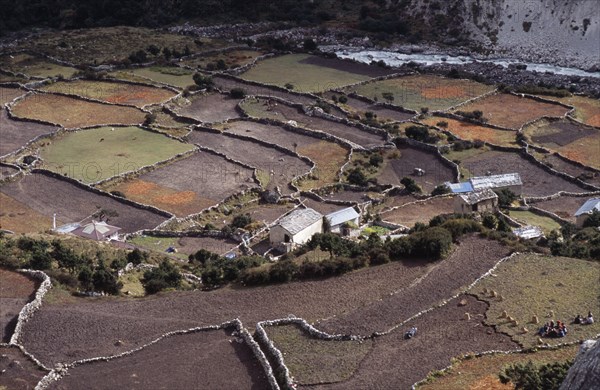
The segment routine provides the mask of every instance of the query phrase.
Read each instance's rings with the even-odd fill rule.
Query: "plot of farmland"
[[[573,96],[560,98],[549,96],[542,96],[543,98],[557,101],[575,107],[575,112],[571,115],[575,118],[589,125],[600,127],[600,100],[582,96]]]
[[[56,82],[40,89],[50,92],[54,92],[80,96],[112,103],[127,105],[132,105],[141,108],[147,105],[156,104],[164,102],[175,96],[176,93],[165,88],[160,88],[136,84],[101,81],[77,80],[66,82]]]
[[[458,110],[468,112],[478,110],[483,112],[483,116],[491,124],[513,129],[519,129],[526,123],[542,117],[562,117],[570,110],[560,105],[536,101],[532,99],[508,94],[495,94],[460,107]]]
[[[453,119],[433,116],[420,121],[429,126],[436,126],[441,122],[447,122],[447,127],[438,126],[439,127],[450,132],[460,139],[470,141],[481,140],[490,144],[513,147],[518,146],[516,139],[516,132],[507,130],[500,130],[490,127],[482,126],[467,122],[455,120]]]
[[[293,85],[294,90],[304,92],[317,92],[339,88],[346,85],[370,79],[379,75],[392,73],[385,70],[335,59],[327,59],[306,54],[290,54],[272,58],[261,61],[240,76],[244,79],[282,87],[289,83]]]
[[[12,109],[12,113],[16,116],[23,118],[32,119],[58,124],[67,128],[76,128],[107,124],[115,124],[131,125],[143,123],[146,114],[137,108],[111,105],[87,101],[77,98],[59,95],[43,93],[30,95],[16,104]]]
[[[38,57],[33,56],[25,53],[21,53],[17,54],[0,56],[0,68],[17,73],[23,73],[30,76],[46,78],[51,77],[55,77],[61,75],[67,78],[71,78],[78,70],[72,67],[63,66]]]
[[[179,67],[153,66],[151,67],[137,68],[117,71],[112,73],[118,79],[129,80],[139,82],[146,82],[150,81],[170,85],[175,87],[184,88],[188,86],[194,85],[193,76],[193,71]]]
[[[6,103],[10,102],[17,97],[24,95],[27,91],[21,89],[15,88],[10,88],[0,87],[0,104],[2,107]]]
[[[38,383],[48,372],[35,365],[17,346],[2,346],[0,349],[0,372],[2,372],[2,376],[0,379],[0,387],[13,390],[25,390],[34,389]]]
[[[92,183],[105,179],[168,159],[178,154],[187,152],[193,149],[192,145],[185,144],[156,133],[150,132],[137,127],[102,127],[82,131],[67,133],[49,143],[41,149],[41,155],[44,161],[44,167],[62,174],[66,173],[70,177],[82,180],[87,183]]]
[[[307,105],[315,103],[315,99],[309,96],[300,95],[265,86],[260,86],[254,85],[242,79],[226,77],[216,75],[212,77],[214,85],[222,91],[229,91],[234,88],[242,88],[246,93],[246,95],[253,95],[271,97],[269,96],[278,97],[293,102]]]
[[[223,154],[232,159],[239,161],[256,168],[259,170],[259,178],[263,187],[273,189],[279,186],[282,193],[288,194],[294,191],[288,186],[294,178],[310,171],[311,165],[292,155],[264,145],[259,143],[240,139],[224,134],[201,131],[193,131],[188,137],[189,141],[200,146],[204,146]]]
[[[546,196],[562,191],[580,193],[589,191],[561,177],[551,174],[541,167],[524,158],[520,154],[500,151],[485,151],[462,160],[461,166],[467,169],[472,176],[484,176],[489,172],[493,175],[507,173],[511,173],[515,172],[520,174],[523,185],[522,190],[524,196]]]
[[[576,223],[575,212],[588,200],[597,197],[597,195],[595,196],[579,197],[563,196],[550,200],[535,203],[529,202],[529,205],[544,210],[549,211],[572,223]]]
[[[343,107],[359,113],[371,112],[375,113],[380,120],[389,121],[404,121],[410,119],[416,115],[414,113],[406,112],[399,109],[395,109],[379,104],[373,103],[360,99],[349,96],[346,96],[347,102],[342,104],[338,102],[337,104],[343,106]],[[323,95],[331,100],[335,97],[336,99],[344,94],[333,92],[327,92]]]
[[[494,87],[467,80],[452,79],[429,75],[412,75],[396,78],[372,82],[361,85],[348,87],[346,91],[351,91],[374,100],[387,101],[395,105],[418,111],[427,106],[430,110],[444,110],[463,102],[494,90]],[[383,96],[390,96],[394,99],[387,99]]]
[[[9,118],[6,108],[2,108],[0,114],[0,157],[15,151],[24,146],[34,138],[44,134],[50,134],[57,131],[59,127],[27,121],[15,120]]]
[[[65,181],[42,174],[36,173],[24,177],[18,181],[7,183],[0,186],[0,192],[32,209],[36,212],[50,218],[56,213],[57,225],[82,221],[101,210],[115,211],[118,215],[109,218],[109,223],[122,228],[121,233],[134,232],[143,229],[151,229],[163,222],[168,218],[154,212],[131,206],[104,195],[97,194]],[[19,214],[20,209],[4,209],[6,203],[2,202],[3,212]],[[51,226],[46,225],[42,226],[33,226],[32,229],[43,230],[47,229]]]
[[[306,115],[298,108],[284,104],[272,102],[270,111],[271,115],[276,115],[278,120],[283,122],[294,121],[300,126],[312,130],[323,132],[354,143],[367,148],[384,145],[385,141],[385,136],[372,133],[362,130],[357,127],[318,117]]]
[[[1,181],[10,176],[19,172],[19,169],[9,165],[5,165],[0,163],[0,181]]]
[[[226,330],[202,331],[180,335],[171,336],[130,355],[108,361],[101,361],[80,365],[70,369],[68,375],[49,387],[54,389],[90,387],[94,389],[137,388],[164,388],[189,389],[207,386],[213,388],[231,389],[268,388],[269,385],[262,367],[250,348],[245,342],[239,343],[231,335],[232,329]]]
[[[504,262],[494,271],[495,277],[486,277],[470,291],[480,299],[490,304],[486,317],[486,322],[497,327],[501,331],[509,335],[526,348],[537,346],[537,330],[548,320],[559,320],[567,324],[568,332],[564,338],[544,338],[544,342],[553,345],[592,338],[600,332],[600,323],[596,322],[590,325],[582,325],[570,324],[577,314],[586,315],[589,310],[596,311],[600,288],[596,277],[600,272],[600,265],[596,262],[572,258],[540,256],[533,254],[524,254]],[[522,325],[513,326],[501,314],[504,310]],[[483,292],[484,289],[493,290],[504,298],[502,301]],[[538,318],[541,324],[530,323],[535,314]],[[550,319],[546,316],[551,310],[555,313]],[[530,330],[526,333],[521,331],[523,325]]]
[[[23,233],[29,233],[47,230],[52,228],[52,220],[51,216],[42,214],[33,209],[26,204],[8,196],[0,191],[0,228],[12,231],[18,234]]]
[[[187,259],[189,255],[196,253],[199,249],[204,249],[217,254],[225,254],[239,245],[238,242],[232,239],[223,239],[211,237],[191,237],[193,236],[175,237],[151,236],[140,235],[132,238],[128,241],[137,246],[151,250],[163,253],[170,247],[176,248],[179,256]]]
[[[107,189],[111,191],[121,191],[127,198],[146,204],[150,204],[173,213],[180,217],[199,212],[208,207],[216,204],[227,197],[245,189],[257,187],[252,178],[253,172],[252,170],[226,160],[222,157],[208,152],[200,151],[190,156],[141,175],[134,179],[110,185]]]
[[[563,120],[553,121],[543,120],[534,123],[524,129],[524,133],[529,136],[532,142],[560,153],[564,156],[588,166],[596,168],[600,168],[600,130],[592,127],[584,126],[576,122],[565,119]]]
[[[422,202],[412,204],[408,204],[396,209],[382,213],[381,216],[383,220],[409,227],[413,226],[418,222],[424,223],[426,224],[434,217],[441,214],[450,214],[454,212],[454,201],[453,197],[444,197],[440,198],[436,198]]]
[[[36,282],[25,274],[7,270],[0,268],[0,342],[8,343],[13,333],[17,320],[20,311],[28,302],[32,300],[34,296],[39,283]]]
[[[421,187],[424,192],[429,193],[438,185],[447,181],[451,181],[455,178],[453,170],[442,162],[441,158],[432,153],[430,153],[405,145],[398,146],[399,157],[394,153],[388,153],[384,160],[384,168],[377,176],[378,183],[385,184],[401,185],[400,181],[405,177],[410,177]],[[422,176],[415,176],[413,173],[415,168],[423,169],[426,173]]]
[[[258,57],[264,54],[263,52],[252,50],[232,50],[220,52],[212,55],[203,55],[197,56],[183,60],[181,64],[195,68],[211,70],[206,67],[217,67],[217,63],[222,60],[227,68],[235,69],[235,68],[246,65],[253,62]]]
[[[195,120],[208,123],[225,121],[226,119],[239,118],[240,114],[236,107],[240,100],[231,98],[227,95],[219,94],[199,94],[193,96],[191,99],[191,104],[178,110],[179,115],[195,119]]]

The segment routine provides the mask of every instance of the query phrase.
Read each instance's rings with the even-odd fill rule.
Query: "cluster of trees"
[[[148,294],[153,294],[169,288],[177,288],[181,286],[182,276],[178,268],[169,260],[163,260],[158,267],[152,269],[145,272],[142,280],[142,284],[147,295]]]
[[[405,128],[405,133],[407,137],[421,142],[433,144],[437,143],[440,139],[439,135],[430,132],[428,128],[424,126],[413,125]]]
[[[475,110],[473,111],[456,111],[456,114],[461,116],[470,121],[482,123],[485,123],[489,120],[483,116],[483,112],[479,110]]]
[[[164,60],[168,61],[173,58],[180,58],[186,56],[192,55],[191,49],[186,45],[182,51],[176,48],[171,49],[165,46],[162,50],[157,46],[152,44],[145,49],[141,49],[133,52],[129,55],[128,60],[132,63],[145,63],[149,61],[151,56],[155,60],[164,58]]]
[[[208,286],[216,286],[231,282],[237,281],[246,269],[258,267],[266,262],[265,258],[258,256],[241,256],[233,259],[229,259],[211,252],[204,249],[201,249],[195,253],[189,256],[189,263],[198,267],[204,284]]]
[[[525,364],[518,363],[507,367],[499,375],[500,381],[504,384],[511,383],[516,389],[529,390],[536,390],[540,389],[549,390],[558,390],[566,377],[569,369],[573,365],[573,360],[563,362],[556,362],[539,365],[536,365],[531,361]]]
[[[595,211],[585,222],[582,228],[578,230],[575,226],[571,224],[562,226],[560,234],[554,230],[548,237],[548,245],[553,255],[586,259],[600,260],[600,232],[597,227],[600,227],[600,212]]]

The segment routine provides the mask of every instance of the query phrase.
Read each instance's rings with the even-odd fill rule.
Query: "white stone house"
[[[490,212],[494,212],[498,206],[498,197],[496,193],[488,188],[483,190],[460,194],[454,198],[454,212],[458,214],[467,214],[477,212],[477,213]]]
[[[343,228],[347,224],[352,224],[358,227],[360,218],[360,214],[352,207],[349,207],[333,212],[329,214],[325,217],[329,223],[330,227],[330,232],[348,235],[348,232]]]
[[[286,253],[291,251],[299,246],[304,244],[310,240],[314,234],[323,232],[323,215],[310,208],[305,209],[297,209],[280,219],[277,224],[270,229],[269,239],[271,247]]]
[[[595,211],[600,211],[600,198],[593,198],[588,200],[578,209],[574,215],[576,219],[576,227],[582,227],[584,223],[591,214]]]

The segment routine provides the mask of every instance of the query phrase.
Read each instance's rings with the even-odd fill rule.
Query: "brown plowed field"
[[[233,329],[225,330],[203,331],[169,337],[130,355],[105,362],[101,361],[79,365],[69,370],[67,375],[59,381],[52,384],[49,389],[102,389],[111,390],[117,388],[138,389],[192,389],[196,388],[227,389],[265,389],[269,387],[264,370],[248,345],[237,341],[231,334]]]
[[[187,106],[182,107],[178,112],[179,115],[192,118],[201,122],[209,123],[220,122],[234,118],[239,118],[240,114],[236,108],[240,100],[231,98],[227,95],[221,94],[209,94],[205,95],[195,95],[191,100],[191,104]]]
[[[574,163],[565,160],[559,157],[555,154],[546,154],[541,156],[536,154],[536,158],[541,159],[542,162],[551,164],[552,168],[560,172],[566,173],[574,177],[578,177],[585,182],[600,187],[600,173],[597,172],[589,168],[584,168]],[[587,177],[583,175],[591,175],[591,177]]]
[[[0,268],[0,342],[8,343],[12,336],[18,315],[25,304],[32,300],[38,286],[38,283],[24,274],[11,271]]]
[[[474,281],[492,267],[503,257],[509,254],[509,249],[496,241],[489,241],[472,236],[463,239],[451,255],[446,259],[432,264],[427,274],[421,279],[399,290],[395,294],[356,309],[348,313],[321,322],[316,326],[330,333],[355,334],[367,335],[377,331],[382,332],[407,319],[413,315],[434,305],[449,297]]]
[[[597,196],[580,197],[562,196],[552,200],[543,201],[541,202],[529,203],[529,205],[544,210],[552,212],[564,219],[572,223],[576,223],[575,213],[587,200],[599,197]]]
[[[483,112],[483,117],[488,119],[488,123],[500,126],[514,129],[518,129],[528,122],[545,116],[552,117],[562,117],[570,110],[562,105],[541,102],[528,98],[524,98],[508,94],[495,94],[460,107],[458,110],[467,112],[470,111],[479,110]]]
[[[6,195],[21,202],[37,212],[50,218],[57,212],[57,224],[61,224],[77,222],[89,217],[100,209],[112,210],[117,212],[118,216],[110,218],[108,222],[121,228],[121,233],[126,233],[144,229],[151,229],[168,219],[153,212],[133,207],[106,196],[96,194],[64,181],[41,174],[30,174],[18,181],[7,183],[0,186],[0,191]],[[18,214],[21,210],[2,210]],[[43,231],[51,226],[42,226]],[[37,230],[41,227],[32,227]]]
[[[51,216],[41,214],[27,205],[0,192],[0,227],[14,232],[18,234],[23,233],[39,232],[48,229],[52,228],[52,220]]]
[[[347,102],[343,104],[354,111],[362,113],[369,111],[376,113],[379,120],[400,121],[404,121],[410,119],[416,115],[414,114],[392,109],[381,105],[370,103],[366,101],[349,96],[347,96]],[[325,92],[324,96],[331,100],[334,95],[338,97],[342,94],[333,92]]]
[[[257,187],[252,179],[253,171],[249,169],[228,161],[222,157],[208,152],[200,151],[190,157],[182,159],[141,175],[134,179],[120,183],[110,187],[110,191],[118,190],[124,193],[127,198],[143,203],[150,204],[173,213],[180,217],[199,212],[203,209],[213,205],[227,197],[248,188]]]
[[[32,362],[16,347],[6,347],[2,346],[0,349],[0,372],[3,372],[0,376],[0,388],[10,390],[29,390],[34,389],[37,384],[47,373]]]
[[[454,201],[453,197],[444,197],[429,200],[425,202],[421,202],[414,204],[406,205],[394,210],[382,213],[381,216],[383,220],[410,227],[414,226],[418,222],[427,224],[432,218],[438,215],[452,213],[454,212]]]
[[[2,107],[6,103],[10,102],[16,98],[16,97],[24,95],[27,91],[15,88],[10,88],[0,87],[0,104]]]
[[[198,250],[203,249],[216,253],[221,254],[225,253],[238,246],[239,243],[231,239],[221,239],[209,237],[182,237],[177,241],[181,246],[177,248],[182,252],[189,255],[197,252]]]
[[[523,195],[530,196],[547,196],[561,191],[565,191],[579,193],[588,191],[569,181],[561,177],[551,174],[539,166],[533,163],[516,153],[497,151],[488,151],[463,160],[461,166],[467,169],[474,176],[484,176],[488,171],[492,174],[499,174],[516,172],[520,174],[523,185]]]
[[[517,146],[516,137],[516,131],[494,129],[494,128],[477,125],[467,122],[460,121],[448,118],[438,117],[430,117],[422,121],[420,121],[430,126],[434,126],[443,121],[449,124],[445,129],[461,139],[470,141],[481,140],[491,144],[505,146]]]
[[[17,117],[40,120],[47,122],[59,124],[67,128],[76,128],[104,124],[114,124],[133,125],[143,123],[146,115],[142,110],[132,107],[119,106],[86,101],[81,99],[59,95],[49,94],[48,93],[31,95],[20,101],[13,107],[12,112]]]
[[[2,108],[0,114],[0,156],[3,156],[11,152],[13,152],[24,146],[35,137],[45,134],[56,132],[58,127],[31,122],[14,120],[8,117],[7,109]]]
[[[400,182],[404,177],[410,177],[422,188],[423,192],[428,193],[432,191],[436,186],[447,181],[453,181],[454,177],[454,171],[443,163],[439,156],[405,145],[401,145],[398,149],[401,156],[388,161],[384,169],[377,178],[379,184],[386,184],[401,185]],[[422,168],[426,173],[422,176],[415,176],[413,173],[415,168]]]
[[[212,79],[215,86],[224,91],[229,91],[234,88],[241,88],[245,90],[247,95],[253,95],[271,97],[277,97],[296,103],[300,103],[306,105],[314,104],[315,99],[307,96],[292,94],[272,88],[262,86],[258,86],[248,83],[241,79],[231,79],[217,76],[213,76]]]
[[[470,296],[461,296],[446,305],[420,317],[388,335],[374,339],[373,349],[360,364],[358,369],[349,380],[340,383],[309,387],[313,389],[410,389],[412,384],[424,378],[433,369],[441,369],[449,365],[453,357],[470,352],[494,350],[512,350],[519,347],[508,336],[494,332],[493,328],[485,326],[482,321],[488,305]],[[403,333],[415,325],[418,329],[416,336],[409,340],[404,340]],[[464,320],[464,312],[470,312],[472,320],[468,321]],[[466,305],[462,307],[457,306],[458,301],[466,299]]]
[[[262,171],[262,177],[269,177],[269,183],[262,183],[270,188],[280,187],[282,193],[289,194],[294,191],[288,186],[294,178],[305,173],[309,172],[311,168],[310,164],[294,156],[256,142],[248,141],[232,137],[226,134],[220,134],[202,131],[193,131],[187,137],[189,141],[200,146],[204,146],[216,151],[224,154],[233,159],[254,167]]]

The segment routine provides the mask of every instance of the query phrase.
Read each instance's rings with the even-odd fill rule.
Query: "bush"
[[[498,218],[492,214],[487,213],[483,217],[482,222],[483,226],[489,229],[493,230],[497,228],[498,224]]]
[[[500,381],[505,384],[510,382],[514,385],[516,389],[531,390],[536,390],[540,389],[549,390],[558,390],[566,377],[568,371],[573,363],[572,361],[547,363],[539,366],[534,365],[532,361],[527,362],[529,363],[523,364],[518,363],[505,368],[499,375]]]
[[[212,88],[213,84],[212,78],[208,77],[205,76],[200,73],[196,73],[193,75],[193,79],[195,83],[199,88],[204,89],[208,89]]]
[[[247,214],[242,214],[235,216],[230,224],[232,228],[243,228],[252,223],[252,219],[250,215],[246,213]]]
[[[168,260],[163,260],[158,267],[145,272],[143,278],[142,283],[147,294],[153,294],[168,288],[176,288],[180,286],[182,278],[181,274],[177,268]]]
[[[412,234],[410,237],[412,251],[411,252],[411,256],[422,257],[429,259],[436,260],[444,257],[450,250],[452,243],[452,236],[450,232],[444,228],[440,227],[433,227]]]
[[[518,200],[518,196],[510,190],[505,188],[494,192],[498,195],[498,203],[501,208],[508,208],[517,198]]]
[[[349,171],[347,178],[349,183],[363,187],[367,186],[368,182],[367,178],[365,174],[361,169],[357,167]]]
[[[118,281],[115,275],[111,272],[101,263],[99,267],[95,270],[92,277],[92,281],[94,290],[114,295],[118,294],[122,286]]]
[[[140,250],[141,249],[136,248],[135,249],[127,254],[127,261],[128,263],[132,263],[134,265],[138,265],[146,261],[147,261],[148,257],[149,257],[148,253]]]
[[[372,153],[369,158],[369,163],[370,165],[378,168],[383,161],[383,156],[380,154],[376,152],[374,153]]]
[[[242,88],[232,88],[230,92],[230,96],[233,98],[237,99],[241,99],[245,97],[246,95],[246,91]]]
[[[346,104],[348,100],[346,96],[345,95],[341,95],[338,99],[339,103]]]
[[[313,51],[317,50],[317,46],[316,42],[312,39],[310,38],[308,38],[304,40],[303,44],[303,48],[308,51]]]
[[[412,193],[420,193],[421,189],[412,178],[407,177],[403,177],[400,182],[405,188],[407,192]]]
[[[447,194],[451,192],[450,188],[444,184],[443,184],[435,187],[433,191],[431,193],[432,196]]]
[[[475,221],[471,219],[461,218],[457,219],[451,219],[443,223],[441,227],[447,230],[452,236],[453,241],[457,241],[458,238],[465,234],[469,233],[480,232],[482,227]]]
[[[291,281],[294,276],[298,270],[298,265],[291,260],[281,260],[273,265],[269,271],[270,282],[283,283]]]

